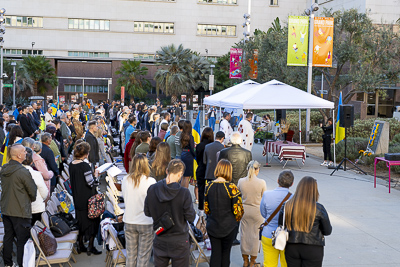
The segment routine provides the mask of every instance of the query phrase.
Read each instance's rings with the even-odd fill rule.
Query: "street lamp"
[[[4,8],[1,8],[0,11],[0,104],[3,104],[3,61],[3,48],[4,40],[5,28],[3,24],[5,23],[5,19],[4,15],[6,11]]]
[[[11,64],[12,67],[13,65],[13,101],[12,110],[15,110],[16,108],[15,100],[16,84],[15,86],[16,80],[16,70],[15,72],[16,63],[14,60]]]
[[[313,50],[313,43],[314,21],[314,12],[318,11],[319,7],[317,3],[315,3],[315,0],[312,0],[312,4],[310,8],[305,10],[305,14],[310,18],[309,42],[309,46],[308,57],[309,55],[308,64],[308,78],[307,89],[307,93],[311,94],[312,78],[312,72]],[[306,109],[306,142],[309,142],[310,126],[310,109]]]

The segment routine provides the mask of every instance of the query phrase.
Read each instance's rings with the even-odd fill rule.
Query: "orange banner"
[[[326,17],[316,17],[314,21],[314,25],[313,48],[313,66],[320,67],[332,67],[333,43],[334,18]]]
[[[258,49],[255,49],[254,51],[253,58],[249,60],[250,67],[251,69],[249,73],[249,77],[252,79],[257,79],[258,75]]]

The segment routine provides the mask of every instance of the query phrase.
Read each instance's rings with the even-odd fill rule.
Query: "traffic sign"
[[[3,87],[7,87],[12,88],[13,86],[13,84],[3,84]]]

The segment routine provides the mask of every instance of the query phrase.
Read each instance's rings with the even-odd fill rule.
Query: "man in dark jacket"
[[[98,130],[97,121],[93,120],[89,122],[89,129],[85,136],[85,141],[89,143],[90,147],[89,155],[88,159],[92,166],[93,172],[95,166],[99,161],[99,146],[97,140],[95,136],[95,132]]]
[[[34,129],[32,129],[30,121],[28,117],[27,116],[28,110],[28,106],[24,105],[21,109],[22,109],[22,113],[18,116],[18,120],[23,131],[24,135],[24,137],[33,137],[34,133]]]
[[[53,171],[54,175],[51,180],[51,186],[50,193],[52,193],[57,183],[57,178],[59,175],[59,170],[56,163],[55,157],[53,152],[49,147],[52,140],[52,137],[50,133],[44,133],[41,137],[42,147],[42,151],[39,155],[44,159],[47,166],[49,170]]]
[[[178,159],[174,159],[169,164],[166,171],[168,177],[151,186],[148,190],[144,210],[145,215],[153,218],[153,226],[157,234],[154,240],[153,246],[154,260],[154,265],[160,267],[167,267],[171,259],[174,267],[185,267],[189,266],[189,257],[190,255],[189,246],[188,222],[192,223],[196,215],[193,206],[190,191],[179,184],[185,169],[184,163]],[[166,210],[168,213],[167,217],[172,218],[174,225],[169,229],[162,231],[164,225],[158,223],[161,217],[165,218]]]
[[[0,202],[5,234],[3,244],[3,258],[5,266],[14,266],[12,258],[13,248],[13,244],[15,237],[17,240],[17,261],[19,266],[23,266],[23,260],[24,246],[30,236],[31,220],[32,216],[31,203],[36,200],[37,187],[29,171],[20,164],[26,159],[26,149],[20,144],[14,144],[9,149],[11,159],[9,163],[5,164],[0,172],[0,176],[2,184],[2,193]]]
[[[30,123],[31,127],[35,133],[39,128],[40,124],[40,121],[36,121],[35,119],[35,115],[37,115],[32,106],[29,106],[27,116]]]
[[[217,159],[217,152],[221,151],[224,147],[223,143],[225,138],[225,136],[224,132],[220,131],[219,130],[216,134],[216,140],[212,143],[206,145],[204,152],[203,161],[206,166],[206,170],[205,177],[206,180],[213,180],[215,179],[214,174],[215,169],[218,162]]]
[[[247,169],[248,163],[252,160],[252,156],[251,152],[241,147],[240,145],[242,141],[241,136],[239,132],[235,132],[231,134],[231,139],[232,146],[228,148],[221,150],[219,156],[218,161],[222,159],[226,159],[230,161],[232,165],[232,181],[236,186],[239,179],[247,176]]]

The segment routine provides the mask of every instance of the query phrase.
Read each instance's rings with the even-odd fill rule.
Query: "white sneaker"
[[[321,165],[322,166],[328,166],[328,163],[324,161]]]
[[[330,167],[333,167],[333,162],[329,162],[330,163],[326,166]]]

